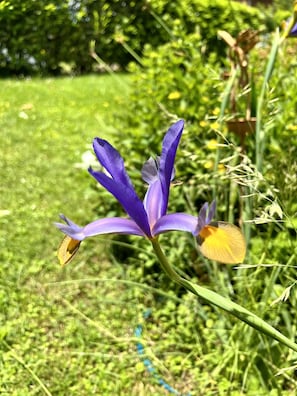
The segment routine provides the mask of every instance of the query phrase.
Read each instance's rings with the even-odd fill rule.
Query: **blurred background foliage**
[[[49,74],[58,74],[64,71],[83,73],[89,72],[98,66],[90,56],[90,41],[96,41],[95,49],[98,55],[108,64],[114,64],[123,69],[133,58],[129,48],[141,57],[146,43],[155,48],[169,41],[182,30],[184,35],[193,33],[198,27],[207,52],[215,52],[223,57],[225,52],[217,37],[217,30],[223,27],[233,35],[246,27],[263,28],[270,31],[281,21],[271,17],[271,13],[234,2],[223,0],[208,1],[194,0],[179,0],[172,2],[165,0],[151,0],[127,1],[111,0],[107,2],[102,0],[41,1],[35,0],[1,0],[0,5],[0,75],[26,75],[34,73]]]

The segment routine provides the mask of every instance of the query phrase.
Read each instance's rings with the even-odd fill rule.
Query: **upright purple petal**
[[[148,184],[150,184],[154,182],[159,179],[160,156],[157,156],[156,159],[150,157],[144,164],[141,171],[142,179]]]
[[[64,216],[60,216],[67,224],[57,223],[54,224],[64,233],[68,235],[72,238],[80,241],[84,239],[95,235],[112,234],[114,233],[119,234],[126,234],[131,235],[146,236],[143,232],[137,225],[133,220],[116,217],[112,218],[105,218],[97,220],[89,224],[84,227],[80,227],[68,219]]]
[[[209,205],[206,201],[203,205],[199,212],[197,221],[197,225],[195,235],[198,235],[205,226],[209,224],[212,220],[215,214],[216,208],[216,204],[215,200]]]
[[[174,230],[181,231],[185,231],[194,234],[196,233],[197,223],[197,216],[189,215],[185,213],[175,213],[171,214],[168,214],[161,217],[157,222],[153,228],[152,232],[153,236],[159,235],[159,234]]]
[[[143,202],[148,218],[149,224],[151,229],[159,218],[162,216],[161,212],[162,208],[163,196],[162,188],[160,180],[158,178],[152,183],[150,183]]]
[[[101,172],[94,171],[90,168],[89,171],[94,178],[116,198],[122,206],[126,212],[135,222],[143,231],[149,238],[151,236],[150,227],[148,221],[148,217],[144,207],[143,202],[139,198],[136,193],[133,187],[125,185],[125,184],[118,182]]]
[[[174,163],[177,149],[183,130],[184,125],[184,121],[180,120],[170,127],[164,138],[163,142],[162,151],[160,159],[160,168],[159,172],[163,195],[162,204],[161,214],[164,215],[167,210],[169,194],[169,190],[174,167]]]
[[[297,23],[296,23],[291,30],[289,34],[289,36],[293,37],[296,36],[297,36]]]
[[[105,140],[99,138],[95,138],[93,142],[93,147],[96,155],[100,163],[108,172],[114,180],[123,184],[127,186],[133,187],[130,179],[126,172],[123,159],[117,150]]]
[[[206,224],[209,224],[213,219],[215,215],[216,211],[216,202],[217,201],[213,200],[210,205],[208,209],[208,211],[206,219]]]

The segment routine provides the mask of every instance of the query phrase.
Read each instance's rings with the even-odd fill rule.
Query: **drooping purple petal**
[[[64,216],[62,217],[68,224],[55,223],[56,226],[64,233],[68,235],[72,238],[78,240],[82,240],[88,237],[105,234],[125,234],[132,235],[145,236],[144,232],[141,230],[133,220],[122,218],[117,217],[100,219],[88,224],[84,227],[79,227]]]
[[[158,219],[162,216],[161,212],[162,208],[162,203],[163,195],[161,183],[159,179],[158,178],[152,183],[150,183],[147,191],[143,201],[144,207],[147,214],[150,227],[152,230],[152,228]]]
[[[175,230],[180,231],[184,231],[189,232],[195,235],[197,226],[197,217],[184,213],[175,213],[171,214],[168,214],[161,217],[154,226],[152,231],[152,235],[155,236],[165,232]]]
[[[151,235],[150,228],[147,214],[144,207],[143,202],[139,198],[136,193],[133,187],[123,184],[114,180],[101,172],[94,171],[90,168],[89,171],[94,178],[116,198],[122,206],[126,212],[135,222],[143,231],[149,238]]]
[[[162,188],[163,195],[162,204],[161,214],[163,215],[166,213],[168,204],[169,191],[171,179],[173,173],[175,156],[176,156],[176,152],[183,130],[184,125],[184,121],[180,120],[170,127],[164,138],[163,142],[162,151],[160,159],[160,168],[159,172]]]
[[[123,159],[117,150],[110,144],[106,140],[98,138],[95,138],[93,142],[93,147],[96,155],[98,159],[101,164],[108,172],[115,181],[120,182],[125,185],[133,188],[132,182],[126,172]]]
[[[73,238],[79,240],[85,239],[81,233],[82,228],[73,222],[63,214],[60,214],[60,218],[67,224],[61,223],[59,223],[55,222],[54,225],[61,230],[61,231],[70,236],[75,235],[79,236],[77,237],[79,238]]]
[[[83,232],[87,237],[95,235],[104,234],[108,234],[112,233],[133,235],[146,236],[146,235],[137,225],[133,220],[117,217],[113,217],[115,218],[110,218],[100,219],[93,222],[85,226]]]

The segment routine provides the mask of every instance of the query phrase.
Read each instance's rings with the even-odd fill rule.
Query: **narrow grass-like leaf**
[[[277,56],[280,43],[279,31],[276,31],[274,37],[265,72],[264,79],[262,85],[261,91],[258,99],[256,117],[256,161],[257,169],[261,172],[262,164],[263,154],[265,147],[265,136],[264,131],[261,130],[262,125],[261,114],[262,116],[262,111],[264,100],[265,93],[267,89],[268,84],[273,71]]]

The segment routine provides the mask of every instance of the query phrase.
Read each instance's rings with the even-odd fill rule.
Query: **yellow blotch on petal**
[[[246,245],[244,237],[240,229],[234,225],[224,222],[213,222],[202,229],[197,238],[199,249],[200,251],[206,258],[227,264],[235,264],[242,263],[245,257],[246,251]]]
[[[74,258],[78,251],[81,241],[72,238],[67,235],[63,238],[63,239],[58,249],[57,255],[60,263],[62,265],[64,265],[68,263]]]

